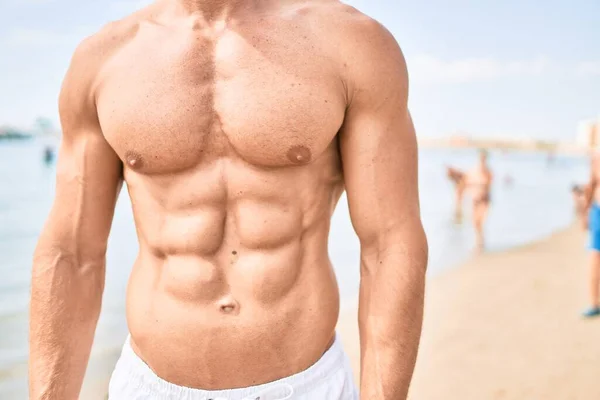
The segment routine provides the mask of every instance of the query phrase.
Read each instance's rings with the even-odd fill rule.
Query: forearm
[[[413,246],[401,245],[386,251],[380,251],[371,256],[363,256],[363,264],[372,264],[372,267],[363,266],[363,275],[361,281],[360,313],[359,318],[361,337],[361,399],[366,400],[397,400],[406,399],[416,360],[422,324],[425,273],[427,261],[426,245],[422,239],[415,242]]]
[[[105,269],[103,257],[92,261],[82,259],[75,254],[40,242],[35,254],[32,277],[30,313],[30,349],[29,372],[30,398],[34,400],[74,400],[78,399],[90,352],[96,325],[100,311]]]
[[[585,210],[589,210],[593,201],[594,195],[596,188],[596,183],[595,179],[592,179],[587,187],[585,188],[584,193],[584,208]]]

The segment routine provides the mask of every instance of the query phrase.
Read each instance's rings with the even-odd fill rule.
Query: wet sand
[[[600,319],[584,320],[578,314],[586,304],[586,267],[585,234],[577,227],[573,227],[533,244],[504,252],[479,255],[461,266],[428,280],[424,328],[419,357],[410,396],[410,400],[522,400],[526,399],[561,400],[585,400],[600,399]],[[358,338],[356,324],[356,308],[342,312],[339,330],[356,372],[359,364]]]

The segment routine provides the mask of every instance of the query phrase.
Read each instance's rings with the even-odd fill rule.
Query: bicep
[[[55,200],[46,226],[52,245],[59,245],[61,249],[93,257],[104,255],[117,197],[122,183],[122,165],[117,155],[106,141],[101,131],[92,97],[86,89],[85,81],[81,74],[81,68],[75,68],[68,72],[64,82],[59,101],[60,116],[63,135],[58,157]]]
[[[116,202],[121,183],[121,166],[120,162],[102,136],[91,132],[70,132],[68,137],[63,138],[58,157],[55,199],[48,226],[61,246],[77,246],[71,250],[79,252],[87,249],[91,252],[90,256],[103,254],[108,236]]]
[[[409,231],[419,232],[421,227],[418,192],[418,163],[417,146],[414,127],[407,105],[408,91],[408,78],[404,57],[392,36],[384,32],[373,37],[375,53],[368,55],[354,77],[354,90],[343,127],[340,133],[340,144],[346,188],[352,222],[362,246],[375,245],[380,248],[383,243],[398,242],[398,235],[406,236]]]
[[[365,116],[351,123],[342,134],[340,139],[345,181],[352,223],[363,245],[373,244],[379,241],[385,236],[411,229],[420,224],[417,173],[417,148],[413,124],[408,110],[399,109],[394,113],[385,113],[378,115]]]

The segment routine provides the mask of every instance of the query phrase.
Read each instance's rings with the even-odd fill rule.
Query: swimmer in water
[[[44,162],[49,165],[50,164],[54,161],[54,150],[52,147],[48,146],[46,146],[44,150]]]
[[[491,201],[490,193],[493,176],[488,164],[488,152],[482,149],[479,153],[479,160],[476,167],[467,173],[465,178],[467,191],[470,195],[472,200],[473,214],[473,221],[476,234],[476,248],[481,251],[484,246],[484,234],[483,229]]]

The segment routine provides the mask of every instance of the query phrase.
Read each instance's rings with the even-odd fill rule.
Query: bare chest
[[[237,157],[257,166],[274,167],[308,163],[319,157],[328,147],[342,124],[345,110],[343,88],[332,63],[325,61],[320,49],[305,40],[299,42],[288,38],[246,36],[235,32],[226,32],[215,40],[190,32],[170,31],[151,26],[142,26],[136,36],[109,61],[103,71],[98,89],[97,104],[100,123],[106,138],[125,163],[148,173],[160,173],[186,169],[224,157]]]

